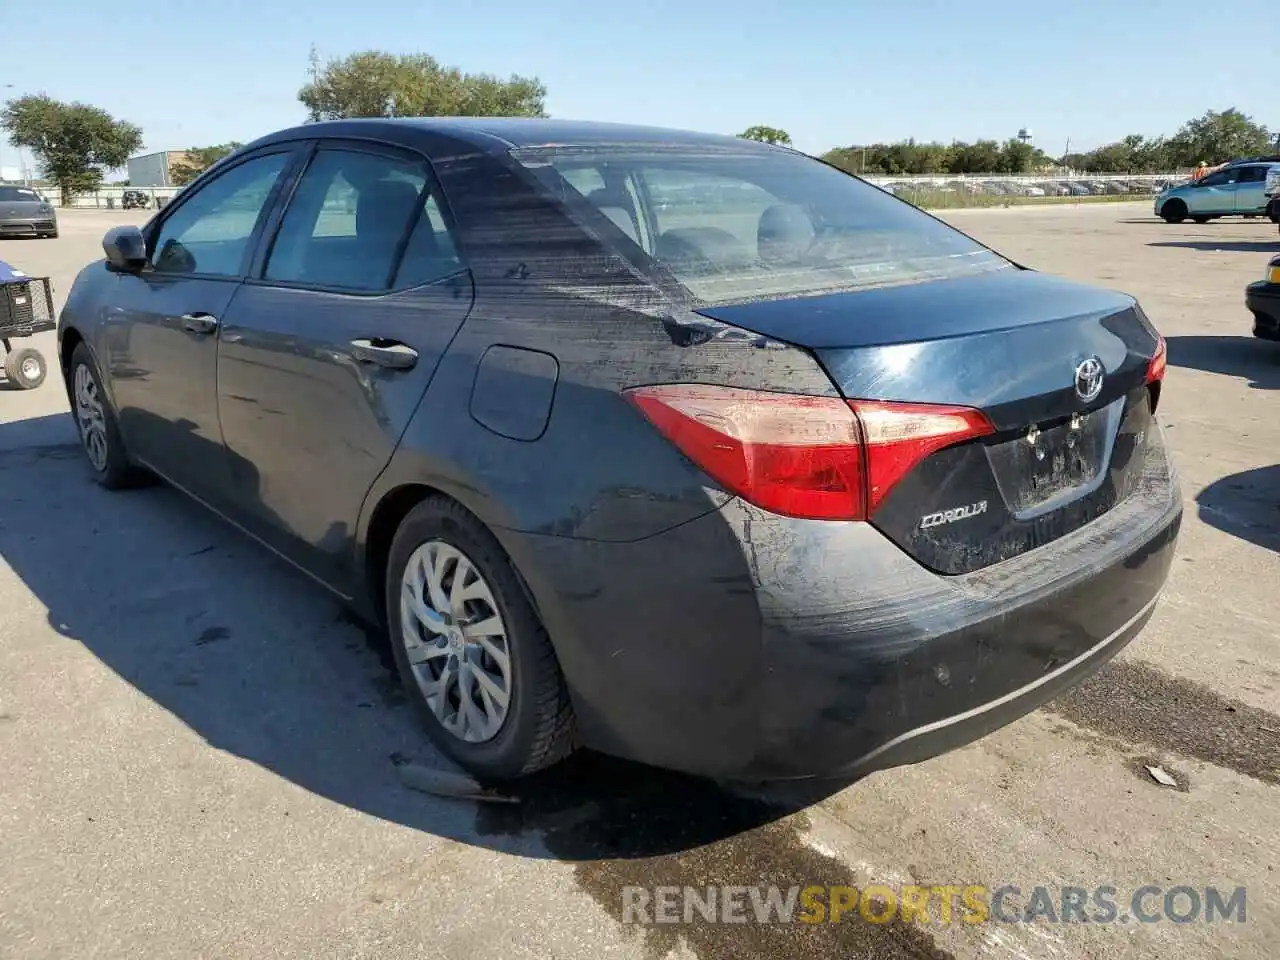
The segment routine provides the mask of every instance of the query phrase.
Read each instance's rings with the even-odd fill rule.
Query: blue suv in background
[[[1189,218],[1200,224],[1222,216],[1259,216],[1268,213],[1267,180],[1272,169],[1280,169],[1280,157],[1257,161],[1240,161],[1213,172],[1199,180],[1172,186],[1161,192],[1155,199],[1154,213],[1170,223],[1180,223]]]

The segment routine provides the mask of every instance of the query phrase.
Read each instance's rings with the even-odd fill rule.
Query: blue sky
[[[548,110],[553,116],[643,123],[733,133],[758,122],[787,129],[798,147],[812,153],[855,142],[1008,138],[1025,125],[1048,153],[1093,147],[1132,132],[1170,133],[1191,116],[1233,105],[1273,128],[1280,127],[1280,74],[1268,69],[1265,29],[1186,0],[1142,0],[1128,4],[1088,0],[1047,7],[1022,0],[878,2],[837,0],[639,0],[635,3],[497,0],[469,4],[436,0],[152,0],[128,8],[80,0],[0,1],[0,36],[11,39],[0,65],[0,98],[36,92],[93,103],[142,126],[147,151],[244,140],[305,119],[295,92],[306,79],[308,48],[314,42],[323,58],[368,49],[429,53],[464,70],[539,75],[549,87]],[[0,163],[13,164],[13,148],[0,141]]]

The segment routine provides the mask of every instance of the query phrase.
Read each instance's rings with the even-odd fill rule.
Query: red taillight
[[[993,426],[982,412],[971,408],[920,404],[850,401],[850,405],[857,414],[862,427],[868,454],[868,515],[872,514],[894,486],[913,468],[932,453],[963,440],[984,436],[994,432]]]
[[[674,384],[635,388],[625,393],[667,439],[726,489],[763,508],[782,515],[814,519],[862,520],[869,516],[898,481],[926,456],[956,442],[991,433],[994,428],[981,412],[972,409],[929,405],[852,401],[692,384]]]
[[[1148,364],[1146,379],[1147,384],[1156,383],[1162,381],[1165,375],[1167,364],[1167,349],[1166,342],[1163,336],[1159,336],[1154,354]]]

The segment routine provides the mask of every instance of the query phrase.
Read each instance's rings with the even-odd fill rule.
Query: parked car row
[[[1037,180],[995,180],[893,181],[877,184],[883,189],[896,195],[915,195],[929,193],[1022,197],[1127,195],[1148,196],[1158,193],[1171,182],[1166,178],[1134,178],[1110,180],[1053,179]]]

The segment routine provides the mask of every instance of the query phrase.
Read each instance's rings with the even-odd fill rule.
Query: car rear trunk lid
[[[1141,473],[1159,387],[1147,384],[1147,372],[1159,338],[1131,297],[1024,270],[1008,269],[968,278],[848,292],[818,297],[701,308],[703,315],[812,350],[846,399],[955,406],[980,409],[995,429],[988,435],[945,447],[921,459],[880,499],[869,521],[918,561],[941,574],[964,574],[1034,549],[1083,526],[1128,496]]]

